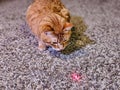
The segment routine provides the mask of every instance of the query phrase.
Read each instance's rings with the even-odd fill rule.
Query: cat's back
[[[33,20],[33,17],[35,21],[35,16],[38,20],[37,16],[38,18],[39,16],[39,20],[40,19],[49,14],[49,13],[58,12],[64,7],[62,3],[61,4],[60,0],[35,0],[28,8],[26,13],[26,17],[28,21],[28,22],[32,22],[30,21]]]
[[[39,14],[43,12],[47,10],[47,11],[50,11],[49,5],[50,7],[50,1],[48,0],[37,0],[35,1],[29,6],[27,10],[27,14],[30,14],[30,12],[34,12],[34,14],[39,13]],[[48,1],[48,2],[47,3],[47,1]],[[45,10],[45,9],[46,9],[46,10]]]
[[[36,27],[39,21],[46,15],[50,12],[51,12],[50,7],[49,9],[50,4],[49,6],[51,0],[50,1],[48,0],[35,0],[28,8],[26,14],[26,18],[27,22],[31,28],[34,28],[34,25]]]
[[[57,10],[59,6],[59,10],[61,8],[62,9],[64,7],[60,0],[36,0],[28,7],[28,11],[35,11],[37,13],[38,11],[40,15],[40,11],[42,14],[44,12],[49,13],[47,12],[52,12],[55,7]]]
[[[33,32],[35,32],[40,28],[38,28],[41,21],[44,17],[51,14],[51,13],[55,13],[60,12],[60,10],[64,7],[62,3],[61,4],[60,0],[35,0],[28,8],[26,14],[26,20],[28,24]]]

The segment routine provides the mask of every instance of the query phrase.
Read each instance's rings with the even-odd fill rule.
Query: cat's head
[[[54,50],[60,51],[64,49],[65,49],[65,47],[69,44],[69,40],[71,35],[71,29],[73,26],[73,25],[65,20],[61,17],[60,19],[60,17],[56,19],[56,22],[53,18],[54,22],[53,21],[51,22],[47,22],[42,25],[43,32],[41,34],[41,38],[43,41],[47,46],[51,46]]]

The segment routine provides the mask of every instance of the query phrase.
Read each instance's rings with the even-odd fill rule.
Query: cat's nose
[[[55,48],[56,51],[61,51],[65,49],[63,48],[58,47],[60,48]]]
[[[60,51],[64,50],[65,48],[63,45],[61,48],[60,46]]]

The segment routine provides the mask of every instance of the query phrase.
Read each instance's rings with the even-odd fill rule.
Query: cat
[[[70,21],[70,15],[68,9],[65,8],[65,7],[60,0],[34,0],[34,1],[28,8],[26,14],[26,20],[32,31],[37,37],[39,41],[37,42],[39,42],[39,46],[38,46],[41,51],[46,50],[46,47],[49,46],[53,48],[54,50],[59,51],[63,50],[69,43],[69,41],[71,34],[71,29],[73,26],[72,22],[71,24]]]

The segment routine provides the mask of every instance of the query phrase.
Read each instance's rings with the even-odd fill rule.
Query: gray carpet
[[[62,0],[63,2],[73,15],[77,15],[83,17],[85,22],[88,26],[86,33],[87,36],[96,41],[96,43],[92,45],[88,45],[80,50],[77,51],[67,56],[63,55],[59,57],[52,56],[48,51],[40,52],[37,46],[37,41],[30,31],[25,22],[25,13],[28,6],[33,0],[1,0],[0,3],[0,90],[120,90],[120,0]],[[76,81],[72,80],[71,75],[73,73],[78,73],[81,77],[80,81]]]

